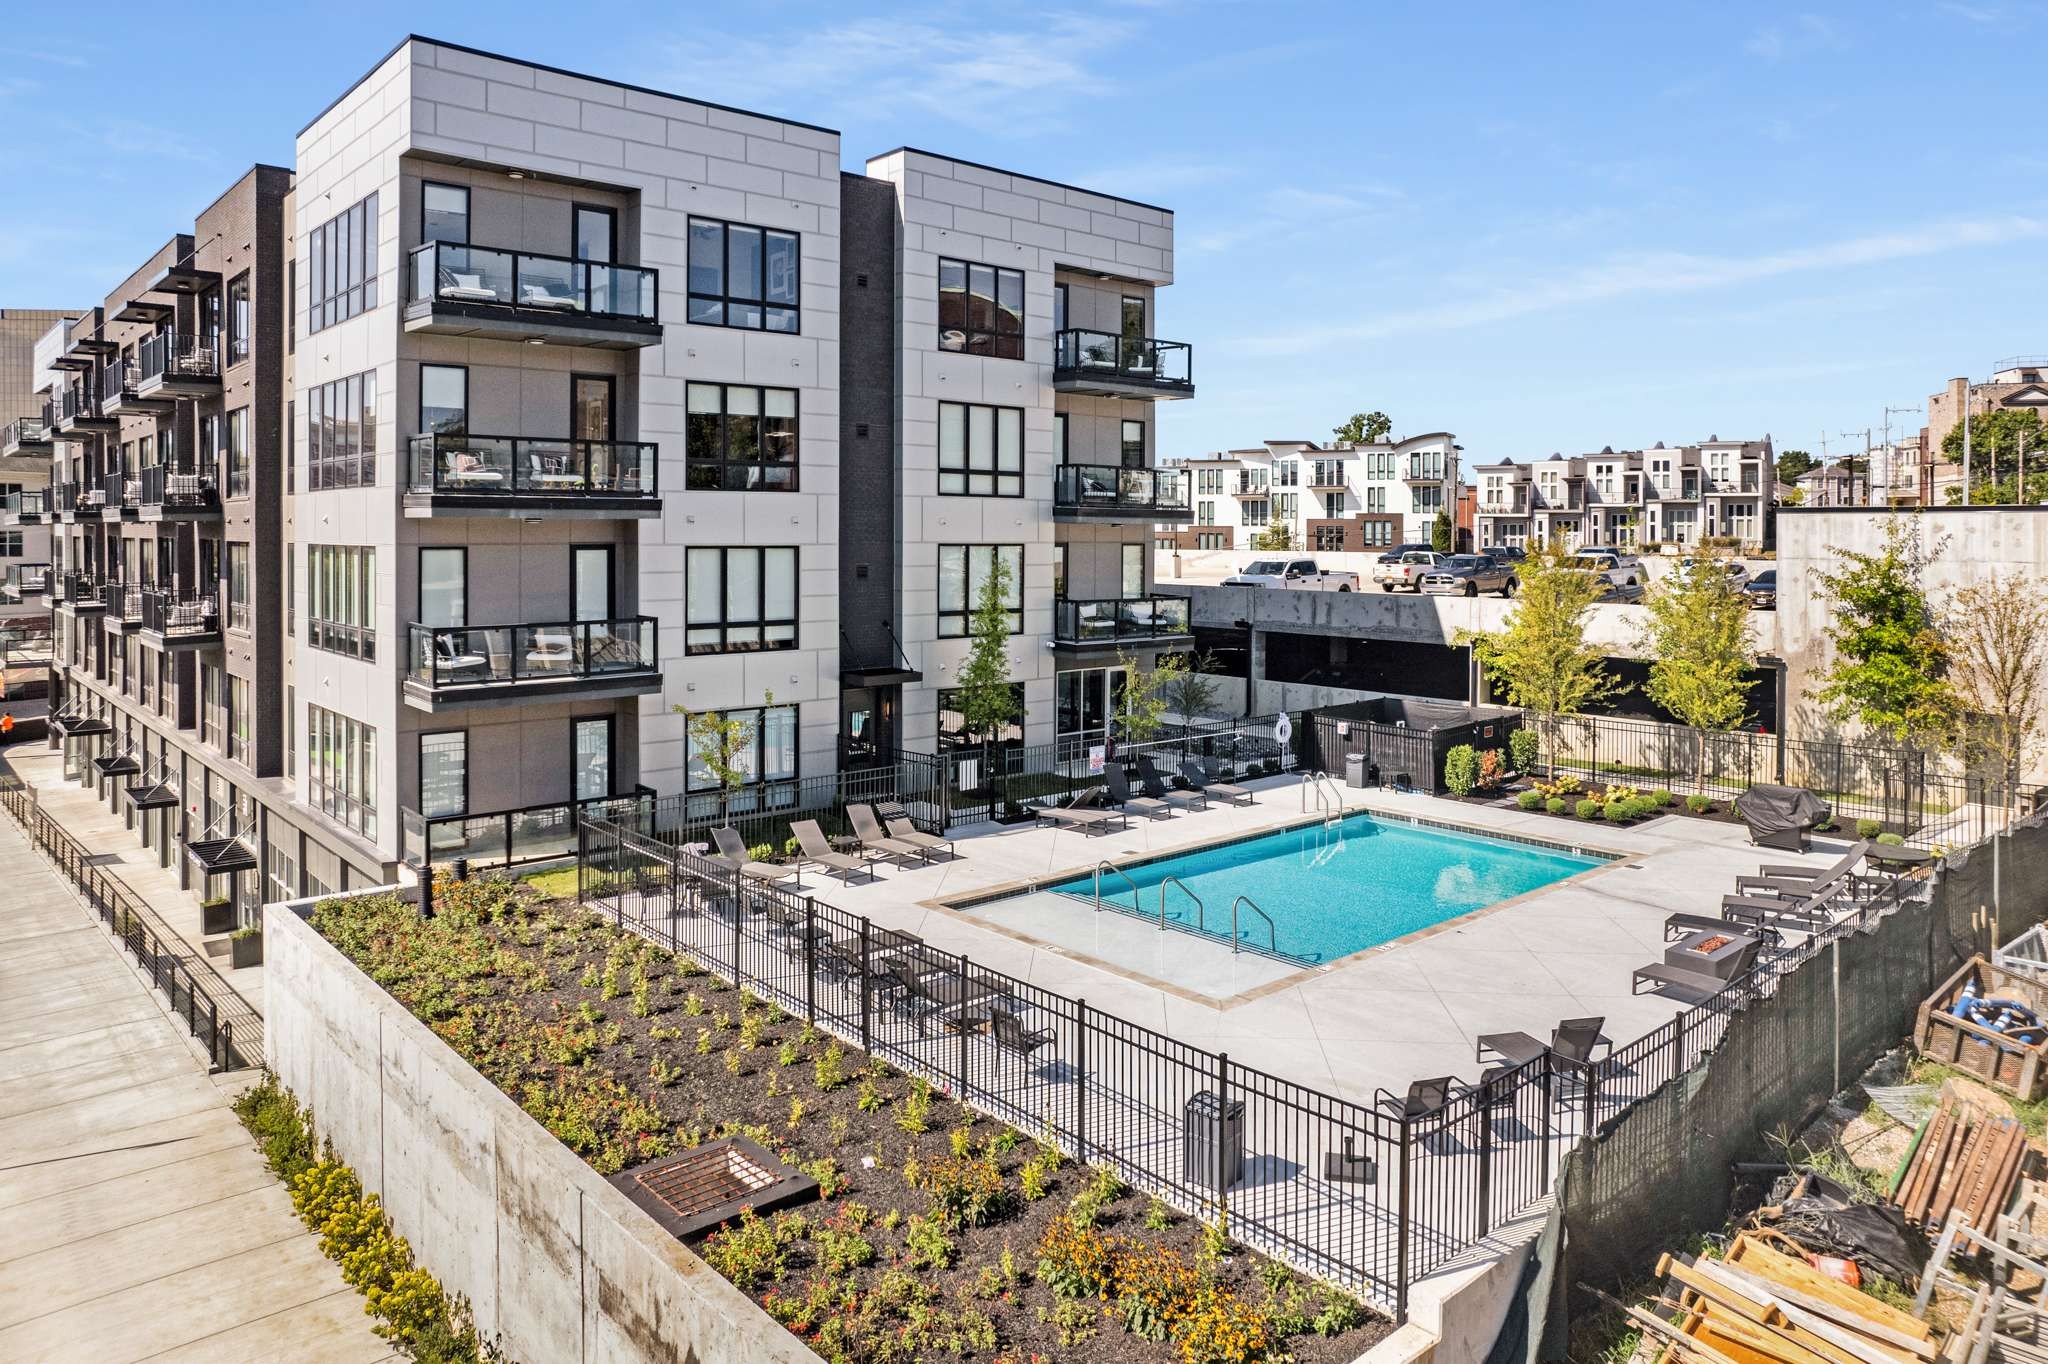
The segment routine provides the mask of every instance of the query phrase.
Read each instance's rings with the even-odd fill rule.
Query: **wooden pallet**
[[[2006,1207],[2022,1173],[2028,1148],[2023,1127],[2014,1119],[1945,1095],[1915,1138],[1892,1190],[1891,1200],[1909,1220],[1930,1231],[1942,1227],[1951,1212],[1959,1212],[1965,1225],[1984,1230]]]

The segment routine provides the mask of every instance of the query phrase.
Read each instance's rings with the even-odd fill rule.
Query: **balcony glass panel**
[[[563,680],[651,670],[656,666],[656,624],[651,617],[635,617],[606,621],[508,625],[491,627],[411,627],[411,671],[416,680],[436,688]]]
[[[570,496],[584,494],[611,496],[653,496],[656,491],[657,448],[649,443],[501,437],[444,433],[414,437],[411,443],[411,492],[491,495]]]
[[[410,288],[412,300],[518,308],[522,311],[619,317],[648,321],[657,320],[657,272],[641,268],[433,241],[416,249],[411,255]]]

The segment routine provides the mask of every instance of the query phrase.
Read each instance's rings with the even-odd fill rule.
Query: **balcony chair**
[[[573,472],[569,456],[560,454],[544,454],[536,451],[529,453],[529,476],[534,485],[545,488],[579,488],[584,486],[584,480],[580,474]]]
[[[460,302],[497,303],[501,301],[496,291],[484,285],[480,273],[456,273],[446,270],[440,270],[437,279],[437,295],[443,299]]]
[[[542,283],[524,283],[520,286],[519,303],[520,307],[549,309],[555,311],[578,312],[584,310],[581,301],[573,297],[553,293],[549,285]]]
[[[501,483],[504,478],[502,471],[491,467],[481,456],[470,450],[447,451],[444,457],[443,477],[449,482],[466,485]]]

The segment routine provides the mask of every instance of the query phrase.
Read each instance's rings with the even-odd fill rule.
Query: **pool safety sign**
[[[1104,745],[1094,745],[1089,748],[1089,775],[1101,775],[1104,769],[1106,758],[1106,749]]]

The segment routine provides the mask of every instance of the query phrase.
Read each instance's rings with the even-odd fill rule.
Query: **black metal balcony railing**
[[[174,509],[217,507],[220,503],[214,474],[178,470],[166,465],[150,465],[139,470],[137,500],[141,506]]]
[[[1188,602],[1187,598],[1150,596],[1126,599],[1078,600],[1060,598],[1054,601],[1054,641],[1082,645],[1111,644],[1180,636],[1190,634]]]
[[[99,392],[103,402],[117,401],[124,398],[133,398],[140,379],[140,365],[134,360],[115,359],[102,367],[99,372]]]
[[[219,347],[216,339],[181,333],[166,332],[147,339],[139,346],[137,361],[138,383],[144,385],[154,382],[195,381],[200,382],[218,380],[221,370]]]
[[[74,571],[65,574],[63,580],[63,600],[74,607],[85,606],[97,606],[103,603],[103,585],[95,575]]]
[[[432,688],[572,680],[655,670],[658,661],[656,620],[643,616],[600,621],[535,623],[478,627],[430,627],[416,624],[409,627],[409,665],[413,679]]]
[[[102,588],[108,616],[124,623],[140,624],[143,617],[143,603],[147,589],[139,584],[128,584],[116,579],[110,579]]]
[[[416,435],[410,443],[410,491],[416,493],[536,497],[654,497],[657,493],[657,446],[651,443],[445,434]]]
[[[57,418],[60,423],[94,419],[100,416],[98,396],[89,380],[76,385],[66,386],[60,395]]]
[[[48,490],[39,489],[8,494],[4,503],[4,513],[10,517],[25,517],[39,518],[48,514],[50,502]]]
[[[16,451],[26,446],[41,445],[49,440],[48,423],[43,417],[20,417],[0,429],[0,453]]]
[[[117,469],[104,474],[100,482],[98,504],[101,509],[132,510],[138,506],[140,487],[140,475]]]
[[[409,273],[411,301],[517,308],[521,311],[618,318],[651,323],[658,321],[658,274],[652,269],[432,241],[411,252]]]
[[[196,592],[157,588],[142,593],[140,622],[143,629],[161,635],[166,641],[215,635],[220,632],[220,617],[217,591]]]
[[[1192,390],[1192,352],[1189,343],[1128,336],[1102,331],[1071,329],[1055,333],[1054,381],[1099,379],[1134,386],[1146,386],[1167,390]]]
[[[1178,470],[1066,464],[1056,469],[1055,502],[1059,508],[1106,511],[1120,509],[1186,512],[1190,507],[1186,474]]]

